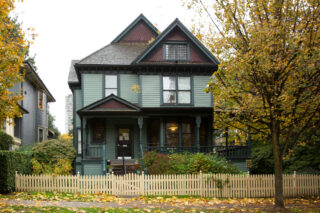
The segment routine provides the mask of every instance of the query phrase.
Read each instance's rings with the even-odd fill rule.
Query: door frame
[[[116,150],[115,157],[117,160],[119,156],[118,153],[118,149],[119,133],[119,129],[121,128],[125,129],[125,128],[130,130],[130,135],[129,135],[131,143],[131,159],[134,159],[134,136],[133,138],[134,130],[133,125],[127,124],[129,125],[125,125],[125,124],[123,125],[115,125],[116,129],[116,135],[115,133],[116,139],[115,148]],[[122,157],[121,155],[120,157]]]

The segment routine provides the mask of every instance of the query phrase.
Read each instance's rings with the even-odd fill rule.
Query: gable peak
[[[118,43],[124,40],[126,42],[145,42],[149,41],[152,37],[157,37],[158,35],[158,29],[141,13],[138,17],[121,32],[111,43]],[[131,36],[131,38],[127,38]]]

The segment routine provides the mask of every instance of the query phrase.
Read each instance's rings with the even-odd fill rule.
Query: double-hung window
[[[118,88],[118,79],[117,75],[105,75],[105,97],[106,97],[112,94],[117,95],[119,94],[117,94]]]
[[[191,78],[182,76],[177,77],[173,76],[163,76],[163,103],[166,104],[191,104]]]
[[[44,93],[42,91],[38,91],[38,107],[39,109],[43,109],[44,105]]]
[[[185,43],[167,43],[169,44],[164,44],[164,49],[163,47],[164,55],[163,53],[164,60],[180,61],[184,61],[188,60],[188,45]]]

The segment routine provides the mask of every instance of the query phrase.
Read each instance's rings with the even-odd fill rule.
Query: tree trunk
[[[274,160],[275,178],[275,207],[278,208],[284,208],[283,191],[283,185],[282,166],[282,159],[280,149],[280,141],[279,143],[280,137],[280,131],[279,122],[277,121],[272,121],[272,127],[271,131],[272,139],[272,144]]]

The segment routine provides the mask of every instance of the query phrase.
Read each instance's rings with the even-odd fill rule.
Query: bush
[[[14,142],[13,137],[4,132],[0,131],[0,150],[8,150],[11,144],[12,145]]]
[[[171,154],[167,155],[161,154],[154,152],[149,152],[144,155],[143,160],[145,166],[150,174],[187,174],[198,173],[201,171],[205,173],[240,173],[236,166],[233,165],[223,158],[220,158],[214,155],[208,155],[200,153],[194,154],[185,153],[183,154]]]
[[[168,173],[170,167],[169,165],[169,161],[168,157],[164,154],[157,153],[152,151],[153,152],[148,152],[144,155],[142,161],[143,159],[144,164],[147,169],[149,174],[164,174]]]
[[[76,157],[76,151],[73,146],[72,142],[61,141],[53,139],[54,140],[50,140],[37,144],[33,149],[33,158],[32,162],[33,168],[33,174],[40,174],[44,173],[49,174],[70,174],[72,171],[72,163]]]
[[[16,171],[21,174],[31,174],[31,153],[16,152],[8,151],[0,151],[0,193],[6,193],[14,191],[15,185],[15,171]]]

